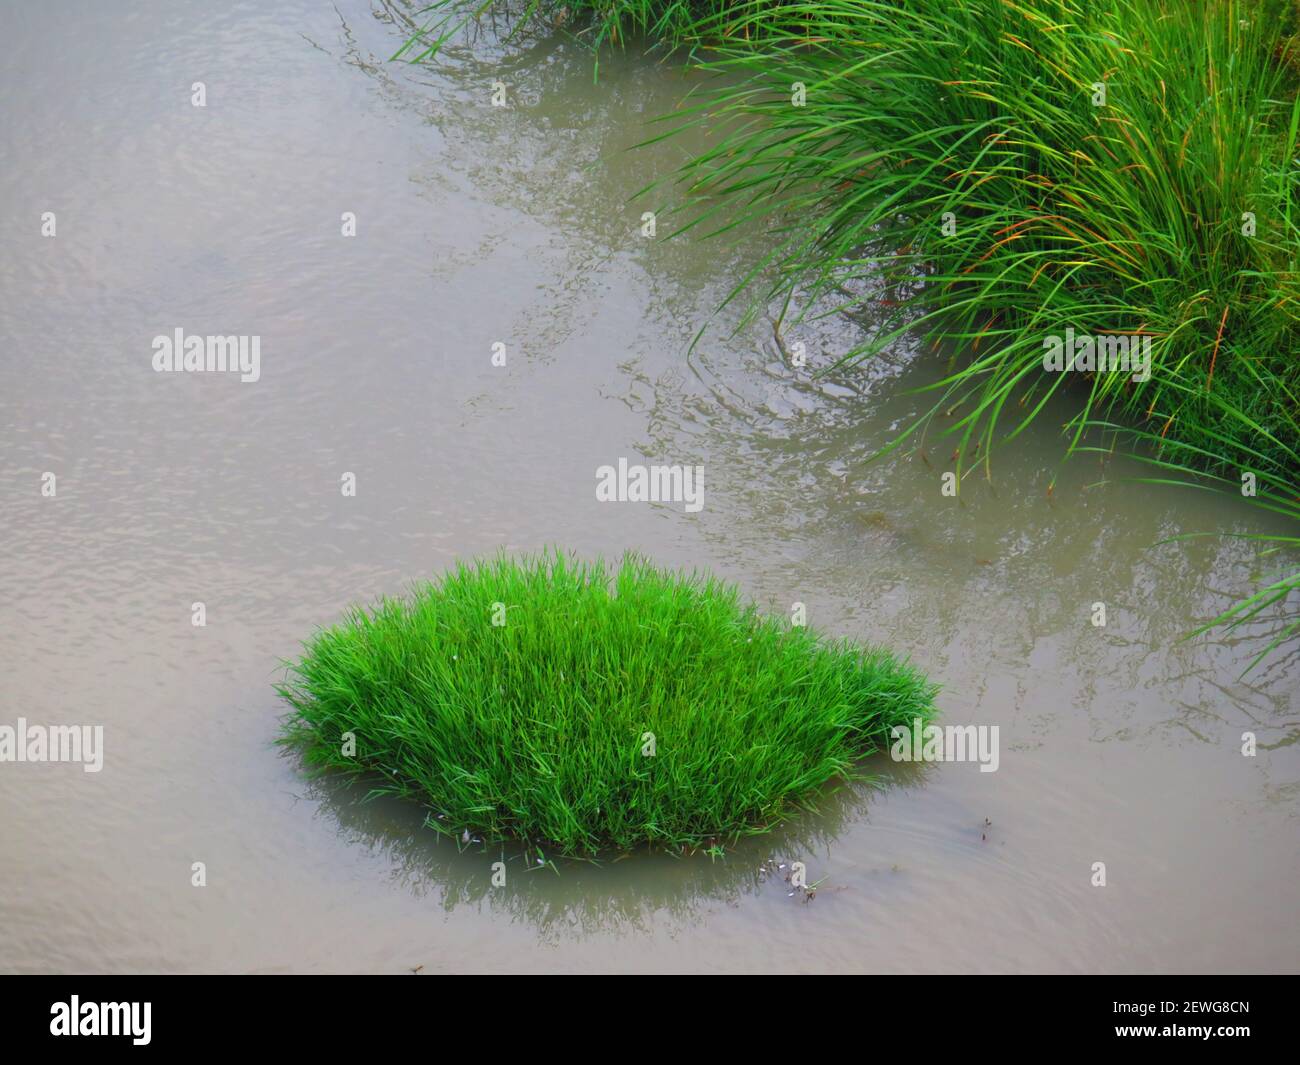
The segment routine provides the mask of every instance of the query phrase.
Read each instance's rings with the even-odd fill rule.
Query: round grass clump
[[[278,691],[292,705],[284,741],[301,749],[309,766],[379,775],[381,791],[417,798],[430,808],[429,826],[458,837],[514,838],[574,856],[639,846],[696,847],[767,829],[809,801],[827,780],[852,774],[859,758],[887,745],[891,727],[930,717],[935,686],[887,651],[828,641],[741,604],[737,590],[706,575],[669,572],[629,555],[615,569],[602,562],[584,563],[558,553],[464,564],[404,597],[352,610],[340,625],[316,633]]]

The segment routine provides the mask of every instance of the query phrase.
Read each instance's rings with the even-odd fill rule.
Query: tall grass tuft
[[[518,839],[576,857],[635,847],[694,848],[765,830],[810,803],[828,780],[855,775],[858,759],[887,745],[890,727],[930,719],[935,688],[913,668],[886,652],[824,639],[743,606],[736,590],[707,575],[668,572],[630,555],[615,568],[554,552],[516,560],[505,556],[458,567],[403,597],[352,610],[341,624],[314,635],[278,690],[291,706],[283,742],[301,750],[309,767],[375,776],[380,791],[418,799],[429,807],[428,825],[459,838]]]
[[[1018,434],[1063,389],[1078,400],[1067,439],[1076,448],[1091,420],[1119,418],[1188,444],[1204,467],[1222,471],[1230,459],[1216,451],[1221,398],[1265,431],[1230,424],[1234,445],[1268,445],[1267,459],[1283,463],[1300,445],[1292,418],[1300,385],[1300,205],[1296,204],[1300,167],[1300,2],[1291,0],[658,0],[436,0],[427,27],[397,54],[419,60],[436,54],[455,27],[488,11],[513,14],[515,28],[570,27],[597,45],[641,38],[698,53],[719,84],[667,119],[676,129],[703,123],[716,141],[676,175],[686,201],[677,230],[719,236],[747,222],[768,226],[771,253],[739,280],[728,302],[748,294],[752,315],[776,299],[812,308],[828,293],[841,310],[868,310],[881,327],[842,356],[843,364],[869,357],[913,329],[955,354],[921,429],[943,411],[942,432],[957,435],[959,471],[980,454],[987,470],[995,441]],[[1142,336],[1152,343],[1152,378],[1136,382],[1127,373],[1049,374],[1043,368],[1044,340],[1068,329],[1085,336]]]
[[[1018,435],[1060,391],[1074,401],[1066,451],[1085,448],[1090,427],[1116,433],[1157,470],[1151,481],[1220,488],[1239,497],[1243,473],[1257,478],[1255,505],[1300,519],[1300,157],[1300,4],[1289,0],[822,0],[771,7],[759,0],[741,0],[693,31],[719,42],[719,57],[704,66],[726,77],[681,117],[727,131],[677,175],[694,206],[679,229],[719,235],[744,222],[768,225],[773,251],[738,284],[729,299],[749,293],[751,315],[777,299],[811,308],[822,297],[883,324],[840,362],[865,359],[913,329],[952,355],[932,407],[892,445],[929,426],[956,438],[958,476],[990,462],[996,443]],[[1150,379],[1136,382],[1129,373],[1050,373],[1043,368],[1044,342],[1069,330],[1086,336],[1140,336],[1151,339]],[[1193,633],[1281,616],[1283,621],[1251,667],[1300,628],[1287,606],[1300,591],[1293,566]],[[1292,556],[1300,536],[1260,536],[1265,552]],[[794,85],[804,86],[804,106],[793,105]]]
[[[914,328],[956,353],[930,414],[952,414],[942,429],[957,434],[962,465],[1023,428],[1063,388],[1078,397],[1069,440],[1075,446],[1089,421],[1114,416],[1186,443],[1210,469],[1224,464],[1214,442],[1224,432],[1284,463],[1300,442],[1294,433],[1300,298],[1296,80],[1293,9],[1279,0],[822,0],[771,7],[759,0],[741,0],[693,31],[717,39],[719,57],[704,66],[728,77],[681,116],[727,130],[678,175],[694,205],[680,228],[717,235],[755,218],[771,229],[773,251],[737,288],[763,302],[856,292],[862,279],[887,298],[839,296],[841,307],[867,301],[885,324],[842,360],[864,359]],[[1152,338],[1152,377],[1143,384],[1121,373],[1049,374],[1043,371],[1044,340],[1069,328],[1086,335],[1140,335]],[[1243,412],[1249,422],[1224,424],[1216,395]],[[796,83],[807,92],[802,107],[792,101]]]

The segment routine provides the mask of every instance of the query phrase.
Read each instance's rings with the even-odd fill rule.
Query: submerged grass
[[[418,799],[430,807],[429,825],[457,838],[519,839],[575,857],[634,847],[695,848],[762,831],[807,805],[828,780],[854,775],[858,759],[887,746],[890,727],[931,718],[935,688],[917,670],[887,652],[824,639],[743,605],[736,590],[710,576],[664,571],[633,555],[614,567],[553,552],[515,560],[505,556],[458,567],[404,597],[353,610],[341,624],[314,635],[278,690],[292,707],[284,737],[316,769],[378,775],[379,791]]]

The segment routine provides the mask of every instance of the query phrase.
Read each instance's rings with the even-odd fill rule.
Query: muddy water
[[[647,242],[632,193],[682,159],[682,145],[628,151],[688,85],[673,66],[610,56],[593,84],[590,55],[562,41],[502,51],[487,34],[428,69],[386,63],[404,34],[404,10],[342,0],[335,4],[134,4],[127,15],[94,4],[6,9],[0,140],[0,444],[0,720],[104,726],[104,770],[61,764],[0,764],[0,969],[7,971],[842,971],[1296,970],[1300,754],[1294,647],[1239,681],[1265,630],[1180,643],[1179,636],[1274,568],[1240,539],[1154,544],[1185,530],[1261,531],[1256,513],[1210,495],[1126,484],[1132,468],[1082,459],[1057,471],[1053,417],[997,457],[992,484],[972,477],[958,503],[938,491],[949,445],[873,463],[870,457],[921,405],[911,391],[939,369],[904,346],[870,369],[813,382],[788,370],[764,321],[730,335],[731,316],[687,359],[685,345],[762,243]],[[1001,765],[876,766],[883,783],[825,795],[818,812],[720,859],[647,857],[529,872],[513,861],[506,888],[489,887],[491,854],[436,843],[414,809],[317,781],[275,748],[278,664],[316,624],[464,556],[553,544],[609,555],[634,546],[669,564],[709,566],[775,611],[803,601],[815,626],[905,651],[941,682],[944,720],[1000,727]],[[705,465],[705,509],[595,502],[595,467],[624,457]],[[152,372],[151,339],[175,330],[261,336],[261,380]],[[832,318],[797,332],[817,366],[854,341],[852,325]],[[803,861],[822,888],[809,904],[757,869],[765,857]],[[508,83],[510,107],[490,106],[493,80]],[[1258,756],[1240,755],[1244,730],[1258,734]],[[1093,602],[1107,603],[1107,627],[1089,624]],[[342,212],[356,213],[357,236],[340,236]],[[44,211],[56,213],[57,237],[40,236]],[[193,862],[206,864],[207,887],[191,886]],[[1096,861],[1106,862],[1107,886],[1089,883]]]

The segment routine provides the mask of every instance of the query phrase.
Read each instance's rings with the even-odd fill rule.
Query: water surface
[[[873,366],[816,380],[788,368],[763,318],[733,334],[729,311],[688,359],[687,344],[764,242],[645,241],[634,192],[684,159],[686,141],[631,151],[692,84],[680,67],[653,58],[608,55],[594,80],[590,53],[563,39],[503,48],[485,31],[422,69],[386,62],[405,35],[409,7],[339,3],[8,6],[0,90],[0,529],[0,721],[103,724],[106,766],[0,765],[0,970],[11,971],[976,971],[1295,971],[1299,944],[1295,645],[1239,680],[1268,626],[1180,643],[1181,635],[1278,567],[1240,539],[1153,545],[1182,531],[1267,529],[1255,511],[1207,494],[1134,485],[1123,461],[1058,463],[1063,408],[996,456],[991,483],[972,476],[957,502],[938,490],[950,443],[871,461],[925,401],[911,392],[943,367],[906,344]],[[279,664],[318,623],[467,556],[555,543],[592,555],[637,548],[666,564],[710,567],[775,612],[805,602],[812,625],[908,653],[941,684],[944,721],[999,726],[1001,767],[875,765],[883,784],[826,794],[817,813],[717,860],[655,856],[531,871],[512,861],[506,888],[489,887],[495,852],[459,851],[420,828],[421,810],[313,781],[276,748]],[[596,502],[595,468],[620,458],[705,465],[705,509]],[[173,331],[261,336],[261,380],[152,372],[151,340]],[[850,322],[830,317],[794,333],[821,367],[860,337]],[[766,858],[804,861],[822,888],[810,904],[758,868]],[[508,84],[509,107],[491,107],[492,82]],[[1093,602],[1107,602],[1107,627],[1089,624]],[[341,213],[356,213],[357,237],[340,236]],[[57,238],[39,234],[44,211],[56,212]],[[1107,863],[1107,887],[1090,885],[1093,862]],[[190,625],[192,602],[206,603],[207,627]],[[1245,730],[1258,735],[1258,756],[1240,755]],[[195,861],[206,863],[207,887],[190,886]],[[41,496],[44,472],[57,474],[57,496]],[[206,84],[207,107],[191,106],[194,82]],[[356,497],[340,495],[343,473],[356,474]]]

